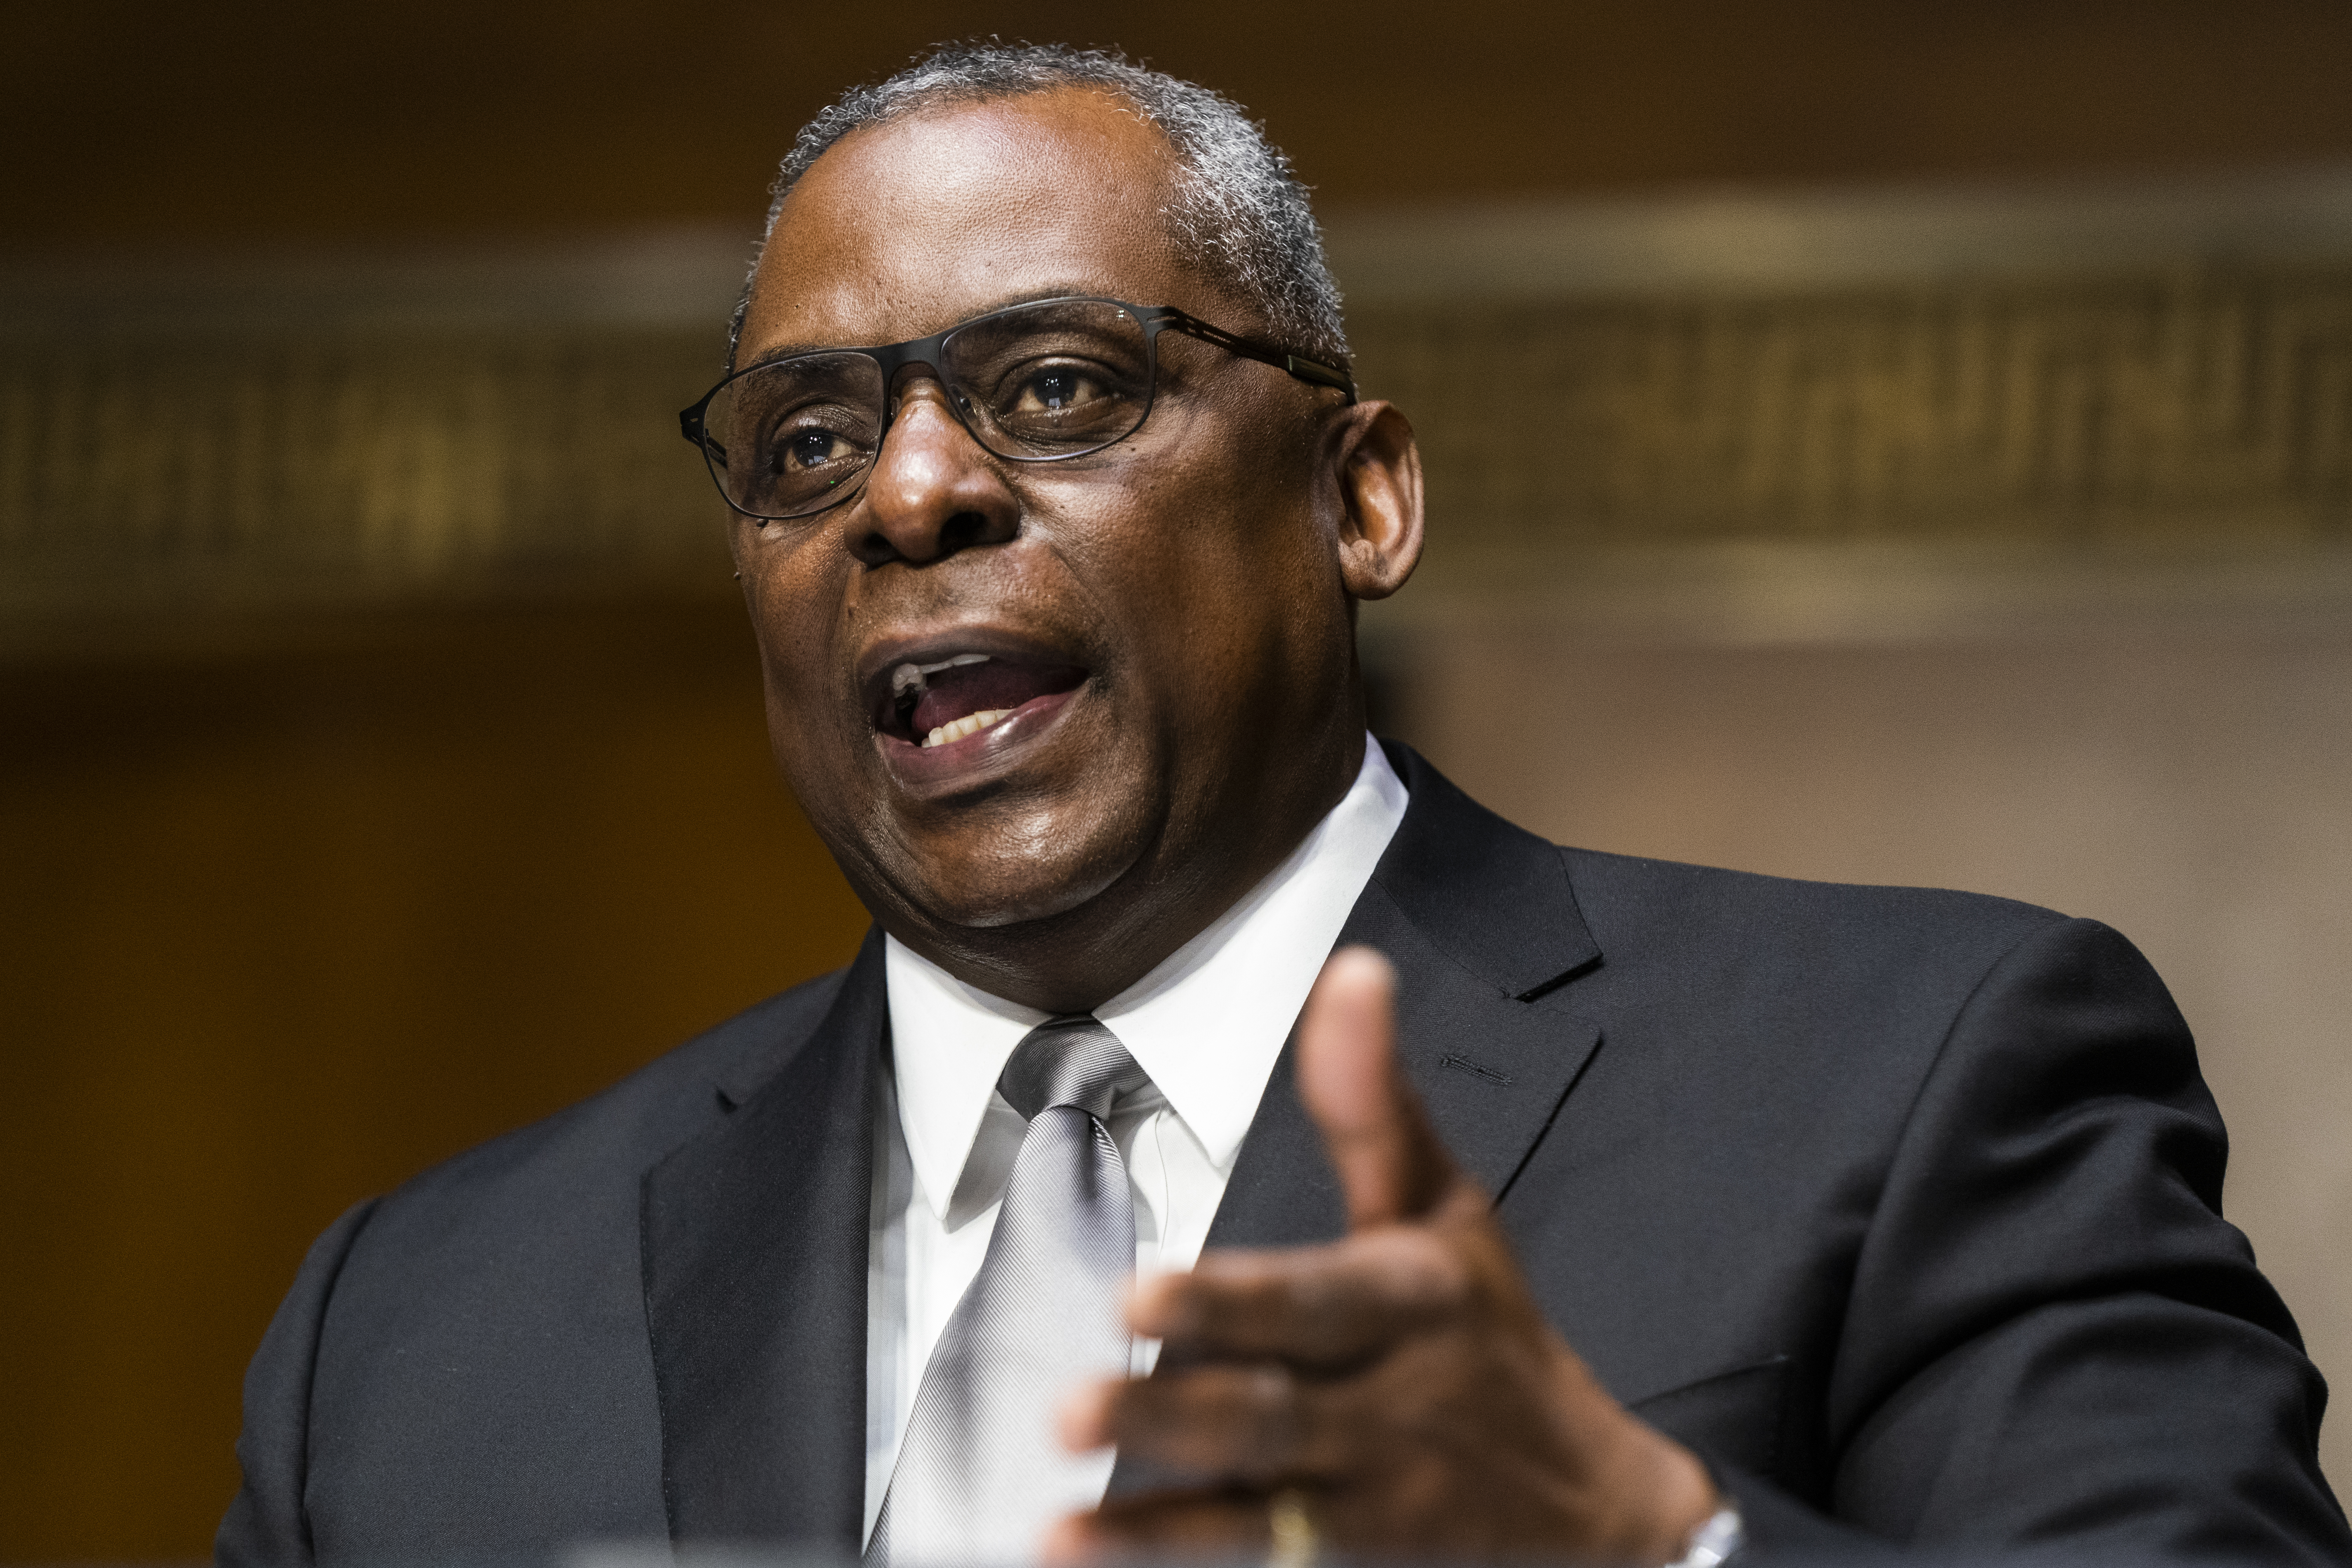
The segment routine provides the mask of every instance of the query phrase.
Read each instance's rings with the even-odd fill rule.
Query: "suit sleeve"
[[[215,1535],[215,1556],[219,1568],[310,1563],[314,1553],[304,1504],[311,1382],[323,1321],[341,1269],[374,1206],[372,1199],[348,1211],[314,1243],[250,1364],[244,1384],[244,1426],[236,1447],[244,1479]]]
[[[2316,1433],[2326,1393],[2281,1300],[2256,1269],[2250,1246],[2220,1214],[2226,1138],[2184,1022],[2147,961],[2114,931],[2079,920],[2042,927],[1999,959],[1958,1013],[1907,1119],[1859,1258],[1828,1396],[1834,1515],[1881,1539],[1967,1550],[2053,1544],[2142,1560],[2222,1559],[2245,1563],[2352,1563],[2352,1534],[2316,1464]]]

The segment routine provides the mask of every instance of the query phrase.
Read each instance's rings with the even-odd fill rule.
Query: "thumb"
[[[1395,1062],[1393,1000],[1396,977],[1388,961],[1370,947],[1355,946],[1340,950],[1326,964],[1306,1004],[1299,1032],[1296,1075],[1301,1100],[1319,1130],[1346,1195],[1351,1230],[1416,1217],[1432,1209],[1454,1178],[1454,1167]]]

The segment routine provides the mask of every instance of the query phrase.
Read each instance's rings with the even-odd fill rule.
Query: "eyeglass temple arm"
[[[1271,344],[1236,335],[1172,308],[1160,318],[1162,325],[1216,345],[1236,354],[1281,368],[1298,380],[1343,390],[1350,405],[1357,400],[1357,386],[1346,367],[1336,368]]]

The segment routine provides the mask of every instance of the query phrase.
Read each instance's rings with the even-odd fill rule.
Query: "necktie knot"
[[[999,1078],[999,1092],[1024,1119],[1033,1120],[1048,1107],[1073,1106],[1103,1121],[1118,1097],[1142,1086],[1148,1078],[1111,1031],[1090,1015],[1055,1017],[1032,1030],[1018,1045]]]

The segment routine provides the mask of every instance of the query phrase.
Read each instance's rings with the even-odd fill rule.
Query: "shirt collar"
[[[1363,763],[1350,790],[1284,861],[1244,897],[1135,984],[1095,1011],[1141,1066],[1222,1173],[1228,1173],[1305,997],[1405,812],[1407,793],[1376,740],[1367,735]],[[914,1173],[934,1212],[945,1214],[1005,1062],[1021,1039],[1049,1015],[997,998],[961,981],[892,938],[886,942],[886,973],[899,1111]]]

